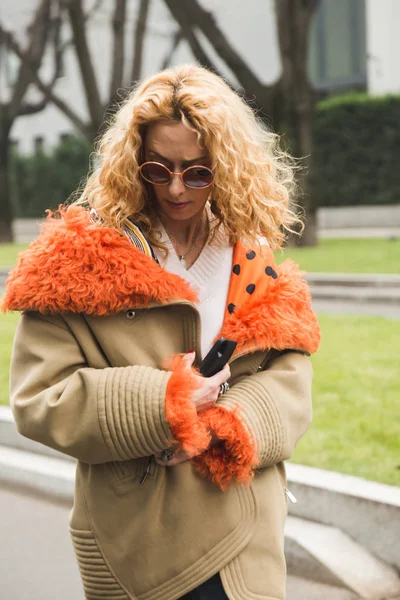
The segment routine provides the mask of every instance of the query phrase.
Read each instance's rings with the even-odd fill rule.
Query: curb
[[[11,486],[38,493],[52,499],[70,502],[72,504],[74,492],[76,466],[73,462],[36,453],[19,450],[4,446],[0,446],[0,481]]]
[[[311,293],[313,300],[338,300],[352,302],[374,303],[400,306],[400,276],[388,274],[377,274],[372,276],[367,274],[319,273],[307,273],[305,277],[309,284]]]
[[[370,599],[387,598],[400,595],[400,580],[395,570],[377,558],[339,529],[293,517],[288,517],[286,522],[285,537],[291,546],[291,552],[287,552],[288,567],[291,573],[296,575],[302,573],[302,577],[310,578],[314,572],[319,572],[319,581],[336,586],[346,587],[357,594],[361,598]],[[295,556],[298,562],[293,564]]]
[[[352,287],[375,287],[379,288],[383,287],[400,288],[400,275],[392,274],[374,274],[340,273],[309,272],[304,276],[310,284],[317,285],[336,285]]]
[[[318,227],[317,234],[320,239],[340,239],[338,238],[347,239],[367,239],[380,238],[392,240],[397,240],[400,236],[400,227],[346,227],[331,229],[324,227]]]
[[[287,476],[291,490],[299,501],[290,506],[290,514],[296,517],[310,520],[345,531],[356,542],[400,571],[400,487],[383,484],[344,474],[291,463],[286,463]]]

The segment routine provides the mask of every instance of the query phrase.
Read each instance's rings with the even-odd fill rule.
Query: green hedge
[[[44,211],[48,208],[54,209],[66,201],[69,197],[85,179],[89,169],[89,161],[91,146],[86,140],[72,136],[62,140],[50,153],[38,148],[33,155],[26,155],[14,154],[11,169],[11,185],[15,217],[34,218],[44,216]]]
[[[315,140],[314,159],[316,178],[316,193],[319,206],[369,205],[374,204],[392,204],[400,202],[400,96],[390,96],[372,97],[362,93],[333,97],[319,103],[316,116],[314,134]]]
[[[319,103],[316,116],[314,134],[315,141],[314,156],[317,204],[321,206],[392,204],[400,202],[400,96],[371,97],[363,93],[332,97]],[[50,154],[40,150],[30,156],[15,155],[12,167],[12,193],[17,217],[41,217],[46,208],[55,208],[66,200],[84,179],[89,168],[90,144],[81,138],[71,137],[63,140]]]

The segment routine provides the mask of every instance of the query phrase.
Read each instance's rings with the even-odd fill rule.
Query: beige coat
[[[175,600],[220,571],[225,590],[230,600],[282,600],[285,596],[284,523],[287,511],[285,461],[311,422],[311,363],[304,354],[317,350],[319,332],[306,284],[291,263],[276,268],[277,278],[270,277],[269,290],[225,319],[222,334],[240,342],[231,363],[231,388],[218,402],[218,407],[200,421],[182,387],[187,380],[178,373],[161,368],[165,357],[195,349],[200,359],[200,319],[193,290],[181,278],[166,272],[152,259],[144,255],[116,231],[90,222],[84,209],[71,207],[58,219],[51,218],[40,236],[21,257],[8,282],[3,307],[23,312],[17,328],[11,364],[11,402],[18,428],[23,435],[77,458],[76,495],[69,523],[87,600]],[[174,467],[161,467],[148,457],[170,446],[174,438],[183,443],[204,444],[204,427],[210,427],[222,441],[222,450],[203,448],[200,458]]]

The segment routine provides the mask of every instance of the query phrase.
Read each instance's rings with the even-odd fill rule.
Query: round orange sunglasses
[[[196,189],[209,187],[213,182],[214,176],[211,170],[207,167],[199,165],[191,166],[180,173],[170,171],[166,166],[160,163],[152,161],[149,161],[142,164],[139,168],[140,173],[143,179],[152,184],[157,185],[166,185],[170,183],[174,175],[178,175],[187,187]]]

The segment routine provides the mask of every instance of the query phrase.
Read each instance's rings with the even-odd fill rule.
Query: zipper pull
[[[296,498],[292,492],[285,487],[284,490],[286,495],[290,501],[294,504],[296,504],[298,502]]]
[[[151,469],[152,458],[151,457],[147,465],[144,473],[140,481],[140,485],[143,485],[148,477],[150,473]]]

